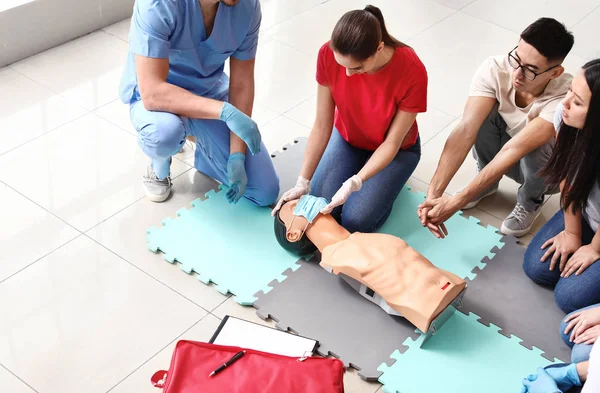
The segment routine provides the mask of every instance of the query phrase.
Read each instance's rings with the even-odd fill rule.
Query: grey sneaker
[[[513,210],[506,218],[503,222],[501,228],[501,232],[506,235],[517,237],[521,237],[527,234],[531,229],[534,222],[541,212],[541,208],[543,204],[538,205],[534,211],[529,211],[517,202]]]
[[[171,180],[169,175],[164,180],[159,180],[154,171],[149,164],[148,166],[146,175],[143,178],[143,184],[146,196],[153,202],[162,202],[167,199],[170,193],[172,186]]]
[[[494,194],[498,192],[498,187],[496,187],[489,190],[489,191],[475,199],[468,203],[464,206],[463,205],[462,210],[467,210],[475,207],[479,202],[485,198]],[[456,195],[461,192],[464,188],[465,187],[463,187],[454,194],[455,195]]]

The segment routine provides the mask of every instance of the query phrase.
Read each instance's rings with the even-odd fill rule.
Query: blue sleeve
[[[256,54],[257,50],[259,35],[260,25],[261,27],[262,15],[260,1],[256,0],[256,4],[250,27],[242,43],[232,55],[235,58],[241,60],[249,60],[254,59]]]
[[[171,0],[136,0],[132,17],[129,38],[130,47],[133,53],[143,56],[153,58],[168,58],[170,49],[170,38],[174,30],[176,21],[176,3]]]

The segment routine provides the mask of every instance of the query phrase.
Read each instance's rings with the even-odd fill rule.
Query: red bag
[[[181,340],[177,344],[173,354],[169,371],[158,371],[152,378],[153,386],[165,388],[163,393],[235,393],[239,392],[250,393],[344,393],[343,378],[345,371],[342,361],[336,359],[313,357],[296,358],[236,347],[211,344],[200,342]],[[243,350],[247,351],[242,357],[216,375],[209,377],[210,373],[229,360],[237,353]]]

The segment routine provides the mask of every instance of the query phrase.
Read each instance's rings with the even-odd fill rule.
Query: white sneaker
[[[534,222],[540,214],[543,203],[536,207],[535,211],[528,211],[521,205],[517,203],[512,211],[503,222],[501,228],[501,232],[506,235],[517,237],[521,237],[527,234],[531,229]]]
[[[486,193],[477,198],[471,201],[464,206],[463,206],[461,210],[466,210],[474,208],[479,202],[485,198],[494,194],[497,193],[498,189],[497,187],[492,189],[491,189]],[[459,194],[464,188],[465,187],[463,187],[454,194],[455,195]]]
[[[143,178],[143,184],[146,196],[153,202],[162,202],[166,200],[170,194],[172,186],[171,179],[169,175],[164,180],[159,180],[154,171],[151,167],[151,165],[148,165],[146,174]]]

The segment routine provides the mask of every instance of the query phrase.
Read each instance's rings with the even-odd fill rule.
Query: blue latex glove
[[[252,119],[232,105],[227,102],[224,102],[219,118],[226,123],[229,129],[245,142],[252,154],[255,155],[260,152],[261,142],[261,136],[257,124]]]
[[[549,375],[545,369],[540,367],[537,374],[532,374],[522,380],[523,386],[521,393],[563,393],[559,389],[556,383],[553,378]]]
[[[247,176],[245,168],[245,155],[240,152],[229,155],[227,166],[227,170],[230,189],[227,191],[226,198],[229,203],[236,204],[244,194],[247,183]]]
[[[572,388],[576,386],[582,386],[577,370],[576,363],[570,364],[564,364],[552,365],[545,367],[546,372],[552,377],[557,384],[558,388],[563,392],[566,392]]]

